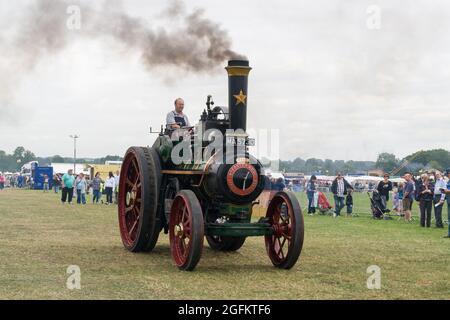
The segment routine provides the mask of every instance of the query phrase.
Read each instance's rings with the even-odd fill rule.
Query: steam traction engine
[[[120,177],[118,213],[121,237],[125,248],[132,252],[151,251],[155,246],[161,231],[169,233],[171,254],[174,262],[181,270],[194,270],[202,254],[204,236],[212,250],[237,251],[249,236],[264,236],[267,252],[273,265],[288,270],[296,264],[302,249],[304,234],[303,216],[297,198],[289,192],[279,192],[270,200],[265,217],[256,222],[252,222],[252,207],[263,190],[266,178],[261,163],[248,153],[248,146],[255,142],[246,133],[247,84],[250,69],[248,61],[230,60],[227,68],[229,79],[229,107],[215,107],[209,95],[206,109],[203,113],[199,123],[180,139],[170,129],[162,130],[152,147],[130,147],[125,156]],[[188,146],[175,154],[192,160],[174,161],[174,148],[183,143]],[[208,144],[211,139],[197,139],[210,131],[215,135],[215,146],[212,150]],[[187,157],[199,151],[203,157]],[[217,135],[222,139],[217,141]]]

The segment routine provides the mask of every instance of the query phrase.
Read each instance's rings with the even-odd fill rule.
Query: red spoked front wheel
[[[300,255],[302,249],[304,237],[304,224],[303,217],[298,199],[292,193],[286,192],[278,192],[270,202],[268,208],[266,216],[273,228],[274,232],[272,235],[265,236],[266,249],[270,259],[275,267],[285,269],[289,269],[293,267],[297,261]]]
[[[201,206],[194,192],[187,190],[183,190],[178,193],[173,202],[170,214],[169,232],[171,252],[173,260],[179,269],[186,271],[190,271],[194,269],[198,263],[202,254],[204,237],[204,220]]]

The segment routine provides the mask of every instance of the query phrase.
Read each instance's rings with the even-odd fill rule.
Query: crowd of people
[[[1,172],[0,173],[0,190],[2,190],[5,188],[30,188],[33,182],[32,179],[33,178],[28,175],[18,174],[5,174]]]
[[[388,175],[384,175],[384,180],[380,182],[377,189],[383,201],[384,206],[386,206],[391,192],[393,193],[393,210],[405,218],[406,221],[411,221],[412,217],[411,212],[414,202],[418,203],[420,215],[420,225],[423,227],[431,227],[432,214],[434,210],[435,225],[438,229],[444,227],[442,216],[442,212],[445,204],[447,201],[449,218],[450,220],[450,169],[447,169],[445,176],[440,172],[436,172],[424,173],[416,179],[412,174],[408,172],[403,177],[405,181],[397,184],[392,184]]]
[[[445,205],[447,203],[448,220],[450,220],[450,167],[444,174],[437,171],[423,174],[416,178],[410,171],[403,175],[404,182],[392,183],[388,174],[384,175],[383,180],[373,187],[374,192],[378,192],[383,207],[387,207],[392,194],[393,210],[407,221],[412,221],[412,206],[417,202],[420,214],[420,226],[430,228],[433,214],[436,228],[444,228],[442,213]],[[69,170],[66,174],[62,175],[57,174],[53,176],[53,188],[55,193],[61,192],[61,202],[72,204],[75,195],[77,203],[85,205],[87,201],[86,195],[92,193],[92,203],[118,204],[119,170],[114,175],[111,171],[104,179],[99,172],[91,180],[82,173],[74,175],[73,170]],[[342,173],[338,173],[336,177],[327,187],[334,197],[334,205],[333,216],[336,218],[341,216],[341,212],[345,207],[347,215],[353,215],[353,193],[356,188],[343,177]],[[308,202],[308,214],[312,215],[316,213],[318,191],[324,185],[318,181],[316,176],[312,175],[305,186]],[[0,172],[0,191],[6,187],[17,188],[24,188],[31,183],[30,177],[19,174],[6,176]],[[284,179],[267,177],[265,184],[265,190],[280,191],[290,188],[285,184]],[[45,176],[43,186],[44,193],[48,191],[50,183],[49,177]],[[446,238],[450,238],[450,225]]]
[[[278,191],[283,191],[286,187],[286,185],[283,178],[273,178],[270,176],[266,176],[265,184],[264,188],[265,190]]]
[[[61,189],[61,204],[72,204],[75,196],[77,204],[87,205],[87,194],[92,194],[92,203],[97,204],[101,203],[106,205],[117,204],[118,200],[118,189],[120,177],[119,171],[118,170],[114,176],[113,172],[109,172],[108,176],[104,178],[97,172],[93,178],[89,179],[84,173],[74,174],[72,170],[68,170],[67,174],[62,175],[56,174],[53,178],[53,184],[54,192],[58,194]],[[105,201],[103,200],[103,196],[105,196]]]
[[[342,209],[346,208],[347,215],[353,215],[353,195],[354,187],[345,179],[341,173],[338,173],[334,181],[330,184],[329,189],[333,194],[334,201],[335,207],[333,214],[334,217],[340,217]],[[316,213],[316,208],[318,204],[318,191],[320,186],[315,175],[312,175],[306,185],[306,191],[308,202],[308,214],[312,215]]]
[[[286,188],[291,191],[296,192],[307,192],[307,187],[310,180],[312,176],[308,178],[303,177],[294,179],[289,179],[286,183]],[[365,192],[369,191],[370,192],[377,189],[378,181],[361,181],[353,179],[352,181],[348,181],[352,186],[354,192]],[[316,179],[315,184],[317,191],[326,192],[331,192],[331,188],[333,181],[328,179],[325,180],[324,178],[320,179],[314,175],[315,179]]]
[[[398,215],[403,217],[408,222],[412,221],[412,209],[415,202],[418,204],[420,215],[420,226],[429,228],[431,225],[433,210],[434,212],[435,228],[444,228],[442,212],[447,202],[448,222],[450,219],[450,167],[444,174],[438,171],[426,173],[417,178],[410,172],[405,173],[403,177],[404,182],[396,183],[392,183],[388,174],[384,175],[383,180],[379,182],[374,191],[380,195],[382,207],[387,209],[391,194],[393,197],[393,209]],[[339,217],[343,208],[347,207],[347,214],[352,216],[353,206],[353,193],[356,188],[346,180],[340,172],[330,186],[330,191],[333,195],[335,205],[333,215],[335,217]],[[317,195],[318,185],[316,176],[312,175],[307,183],[306,188],[306,192],[308,200],[308,214],[313,215],[317,206]],[[450,238],[450,224],[449,226],[446,238]]]

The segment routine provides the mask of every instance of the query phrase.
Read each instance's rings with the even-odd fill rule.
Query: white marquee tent
[[[54,174],[63,174],[67,173],[69,169],[74,169],[74,164],[72,163],[53,163],[50,165],[54,168],[53,169]],[[89,174],[89,170],[85,169],[85,164],[76,164],[75,171],[76,174],[83,173],[87,175]]]

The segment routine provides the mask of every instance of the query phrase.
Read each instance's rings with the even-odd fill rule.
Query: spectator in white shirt
[[[118,204],[118,191],[120,179],[120,172],[118,171],[116,171],[115,179],[114,196],[115,196],[114,198],[115,204]]]
[[[435,206],[434,207],[436,226],[438,228],[443,228],[442,216],[442,212],[443,206],[445,202],[445,192],[440,191],[442,190],[446,190],[447,185],[443,178],[442,174],[440,172],[436,172],[435,175],[436,183],[435,181],[434,198],[434,202]]]
[[[105,184],[106,200],[106,205],[112,204],[113,202],[113,191],[115,188],[115,178],[112,172],[109,172],[109,176],[107,180],[106,178]]]

